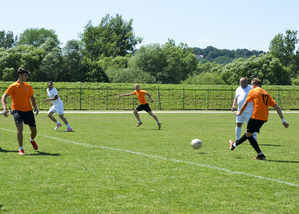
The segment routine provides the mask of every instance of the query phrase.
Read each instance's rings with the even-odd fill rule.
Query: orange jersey
[[[32,88],[31,85],[28,84],[24,82],[22,86],[18,81],[9,86],[5,93],[6,94],[10,96],[11,96],[12,102],[12,110],[25,111],[32,111],[32,106],[30,102],[30,99],[31,97],[34,93]]]
[[[251,117],[253,119],[261,120],[263,121],[267,121],[268,119],[269,111],[268,107],[270,106],[273,107],[276,103],[271,96],[267,91],[259,87],[252,89],[249,93],[246,99],[246,101],[251,102],[252,100],[253,104],[253,111]]]
[[[147,102],[144,95],[147,93],[147,92],[140,89],[137,91],[132,92],[137,95],[135,96],[139,97],[138,98],[141,105],[145,105]]]

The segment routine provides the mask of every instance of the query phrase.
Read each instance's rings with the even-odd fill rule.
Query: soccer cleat
[[[31,142],[29,138],[29,140],[35,150],[39,149],[38,148],[38,146],[34,140],[32,141]]]
[[[142,123],[142,122],[139,123],[135,126],[138,127],[143,124]]]
[[[71,132],[72,130],[72,128],[66,128],[68,129],[64,131],[66,132]]]
[[[4,151],[3,150],[0,146],[0,151]]]
[[[230,148],[230,150],[234,150],[235,148],[236,147],[232,144],[235,143],[231,140],[229,140]]]
[[[160,131],[161,126],[161,122],[159,120],[158,124],[158,128]]]
[[[60,123],[57,125],[55,125],[57,126],[53,129],[56,130],[62,126],[62,124]]]
[[[264,154],[260,154],[262,155],[258,155],[255,159],[254,157],[254,160],[262,160],[266,159],[266,156]]]
[[[24,150],[19,150],[19,155],[24,155]]]

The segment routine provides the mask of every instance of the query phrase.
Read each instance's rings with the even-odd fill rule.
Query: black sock
[[[246,133],[238,140],[236,140],[236,146],[237,146],[244,142],[249,138],[247,136],[246,138]]]
[[[249,139],[249,141],[250,143],[257,153],[261,153],[261,151],[256,140],[252,137],[254,136],[251,136]]]

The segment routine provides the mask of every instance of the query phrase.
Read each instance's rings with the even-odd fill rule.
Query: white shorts
[[[243,112],[242,115],[238,116],[236,116],[236,123],[242,123],[242,124],[246,121],[247,124],[252,114],[252,112]]]
[[[53,106],[49,109],[49,113],[50,112],[58,113],[58,115],[62,115],[64,112],[63,104],[59,105],[58,106],[56,105],[51,105]]]

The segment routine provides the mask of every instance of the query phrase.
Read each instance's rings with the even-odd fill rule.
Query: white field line
[[[175,159],[171,159],[159,156],[151,155],[143,153],[131,151],[129,150],[120,149],[108,147],[99,146],[87,144],[58,138],[50,136],[39,134],[37,135],[39,136],[52,139],[61,141],[73,144],[78,145],[96,148],[105,149],[129,153],[137,155],[144,156],[157,159],[161,159],[166,161],[170,161],[174,162],[181,163],[198,166],[225,172],[233,174],[237,174],[260,179],[288,185],[291,186],[299,186],[297,184],[284,181],[256,175],[254,175],[242,172],[234,171],[229,170],[224,168],[207,165],[201,164]],[[15,130],[11,130],[3,128],[0,128],[0,129],[13,132],[17,132]],[[25,132],[23,133],[30,134],[29,132]]]

